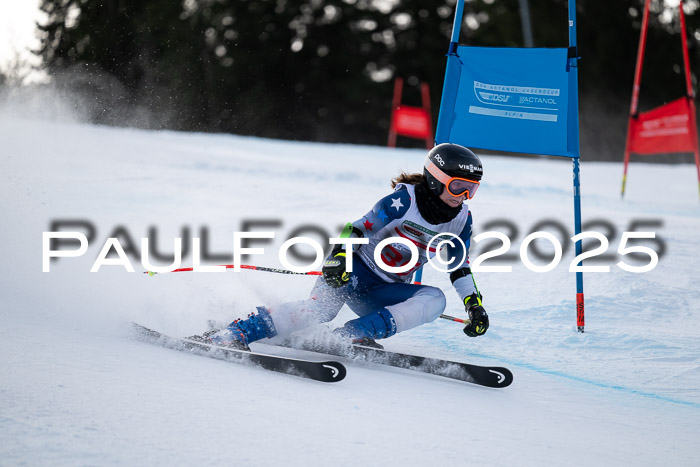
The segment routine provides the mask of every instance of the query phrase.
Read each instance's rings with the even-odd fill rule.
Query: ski
[[[395,352],[375,348],[356,345],[344,346],[321,346],[317,344],[306,342],[299,345],[294,345],[284,342],[277,345],[336,356],[348,358],[352,360],[391,366],[448,378],[492,388],[503,388],[509,386],[513,380],[512,372],[505,367],[483,366],[428,357],[419,356]]]
[[[343,380],[346,375],[346,369],[341,363],[333,361],[312,361],[292,358],[224,347],[197,341],[191,338],[178,338],[169,336],[153,330],[136,323],[132,323],[135,335],[141,341],[162,346],[166,348],[182,351],[217,359],[254,366],[277,372],[311,379],[323,382],[337,382]]]

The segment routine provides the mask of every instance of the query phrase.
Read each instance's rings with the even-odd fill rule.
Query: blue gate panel
[[[578,108],[570,109],[570,105],[578,106],[577,89],[570,90],[571,77],[568,66],[568,50],[564,48],[507,48],[458,46],[456,54],[449,54],[436,137],[436,143],[451,142],[474,148],[571,157],[578,157],[578,145],[569,140],[569,126],[578,136],[578,129],[569,124],[569,111],[578,116]],[[579,124],[574,116],[571,123]]]

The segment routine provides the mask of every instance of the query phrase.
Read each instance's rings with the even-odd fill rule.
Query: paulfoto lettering
[[[525,267],[535,272],[547,272],[556,268],[562,260],[562,243],[549,232],[537,231],[526,236],[520,244],[520,258]],[[310,237],[294,237],[285,241],[279,248],[278,259],[283,266],[292,272],[305,273],[317,270],[323,262],[325,255],[322,245]],[[388,237],[378,244],[373,254],[377,265],[383,270],[390,273],[405,273],[415,267],[420,257],[417,245],[405,237]],[[75,258],[85,255],[88,249],[88,239],[84,233],[76,231],[42,232],[42,272],[50,272],[51,258]],[[623,232],[617,251],[619,255],[637,254],[649,258],[645,265],[636,266],[620,261],[615,265],[628,272],[639,273],[651,271],[658,264],[659,256],[655,250],[646,246],[628,246],[631,240],[655,238],[655,232]],[[589,238],[601,243],[597,248],[577,254],[569,266],[569,272],[610,272],[610,265],[583,266],[583,261],[605,253],[609,245],[608,239],[600,232],[586,231],[570,238],[575,243]],[[487,266],[482,264],[485,260],[503,255],[510,249],[511,241],[504,233],[495,231],[488,231],[475,236],[473,240],[477,243],[486,239],[495,239],[502,243],[501,247],[480,254],[471,264],[471,269],[476,272],[512,272],[512,266]],[[121,266],[128,272],[136,272],[118,238],[110,237],[105,242],[89,272],[99,272],[103,266]],[[452,272],[464,262],[464,258],[442,258],[439,253],[431,257],[428,251],[435,242],[438,253],[446,245],[454,246],[454,242],[464,243],[458,236],[444,233],[434,236],[428,243],[426,254],[428,262],[435,269],[442,272]],[[233,232],[233,272],[241,271],[241,258],[246,255],[265,255],[264,248],[243,247],[244,239],[274,239],[274,232]],[[149,243],[149,238],[140,238],[141,266],[149,272],[164,273],[180,268],[182,261],[182,238],[173,238],[173,262],[166,266],[157,266],[151,263]],[[547,265],[538,265],[530,260],[528,250],[533,241],[539,239],[550,242],[555,255]],[[389,266],[383,259],[382,250],[392,244],[402,244],[410,250],[410,257],[404,264]],[[309,245],[315,253],[312,263],[306,266],[297,266],[291,263],[287,256],[289,249],[298,244]],[[201,264],[200,238],[192,238],[193,272],[224,272],[228,268],[224,266],[205,266]],[[329,244],[341,244],[346,247],[348,272],[352,272],[353,245],[369,244],[367,238],[329,238]],[[79,247],[71,249],[52,249],[52,242],[58,239],[69,239],[77,242]],[[111,252],[116,253],[116,257],[109,257]]]

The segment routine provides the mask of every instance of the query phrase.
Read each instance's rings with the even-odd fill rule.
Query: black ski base
[[[265,354],[249,351],[223,347],[197,341],[190,338],[178,338],[169,336],[145,327],[137,323],[132,323],[137,338],[142,341],[162,346],[166,348],[177,350],[217,359],[254,366],[258,366],[272,371],[306,378],[323,382],[337,382],[343,380],[347,373],[346,368],[341,363],[333,361],[323,361],[319,362]]]
[[[357,361],[386,365],[439,376],[492,388],[503,388],[509,386],[513,381],[513,375],[509,369],[503,367],[483,366],[428,357],[399,353],[376,348],[351,345],[321,346],[315,343],[304,342],[300,344],[283,343],[282,346],[347,358]]]

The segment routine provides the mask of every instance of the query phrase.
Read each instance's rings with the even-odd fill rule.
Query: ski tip
[[[513,381],[513,375],[511,371],[506,368],[500,367],[492,367],[488,369],[489,374],[492,374],[490,384],[487,384],[487,386],[495,388],[503,388],[509,386]]]
[[[136,322],[131,322],[131,327],[133,332],[139,337],[152,337],[162,335],[160,333],[140,324]]]
[[[323,380],[327,382],[337,382],[341,381],[345,378],[347,374],[347,370],[345,366],[339,362],[333,361],[320,362],[320,363],[325,372],[325,377]]]

